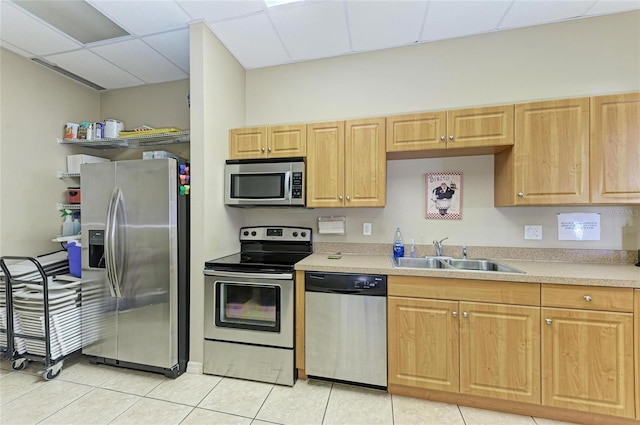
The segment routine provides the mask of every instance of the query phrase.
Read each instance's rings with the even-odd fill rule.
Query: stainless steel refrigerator
[[[188,359],[189,275],[189,196],[180,193],[180,173],[187,164],[174,159],[152,159],[90,164],[81,165],[82,281],[82,353],[93,357],[92,362],[163,373],[170,377],[176,377],[185,371]]]

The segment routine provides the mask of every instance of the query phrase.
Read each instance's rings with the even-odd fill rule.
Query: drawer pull
[[[458,317],[458,313],[457,311],[453,311],[452,314],[452,315],[454,318]]]
[[[468,316],[468,312],[463,312],[463,317],[467,318]]]
[[[592,297],[588,295],[585,295],[584,298],[586,302],[590,302],[592,301]]]
[[[553,319],[547,318],[545,320],[546,324],[551,325],[553,321],[551,320]]]

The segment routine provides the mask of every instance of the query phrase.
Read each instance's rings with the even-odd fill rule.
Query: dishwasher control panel
[[[387,292],[387,275],[358,274],[319,272],[305,272],[305,291],[310,292],[316,292],[339,293],[357,295],[380,296],[386,296]]]

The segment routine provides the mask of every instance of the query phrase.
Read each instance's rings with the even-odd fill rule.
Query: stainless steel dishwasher
[[[382,275],[305,272],[305,372],[309,376],[387,388],[387,277]]]

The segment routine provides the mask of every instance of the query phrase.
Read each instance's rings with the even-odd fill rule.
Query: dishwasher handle
[[[387,276],[381,275],[358,274],[342,273],[327,273],[307,272],[305,275],[305,292],[330,293],[345,295],[387,296]]]

